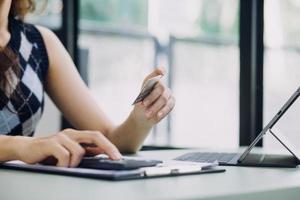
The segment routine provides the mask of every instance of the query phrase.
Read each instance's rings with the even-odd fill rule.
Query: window
[[[100,1],[92,0],[84,1],[80,0],[80,32],[79,47],[88,50],[89,85],[94,95],[107,113],[116,123],[121,122],[129,113],[132,108],[131,104],[138,93],[144,76],[156,65],[165,66],[169,73],[164,79],[172,89],[177,99],[177,103],[171,118],[166,119],[154,130],[155,134],[148,139],[148,143],[177,145],[182,146],[221,146],[226,147],[238,146],[238,112],[239,76],[238,17],[239,5],[238,0],[223,1],[217,0],[192,0],[188,3],[179,1],[167,0],[162,1],[156,0],[104,0]],[[169,123],[171,127],[171,136],[167,132]]]
[[[172,127],[172,144],[183,146],[220,147],[231,147],[238,146],[238,129],[239,123],[238,116],[239,112],[238,107],[239,103],[239,59],[238,36],[238,1],[202,1],[192,1],[194,3],[177,5],[178,13],[182,8],[185,12],[181,13],[186,23],[182,22],[181,30],[191,30],[188,32],[174,32],[175,37],[173,47],[173,90],[177,100],[177,104],[173,114]],[[171,12],[176,15],[177,12]]]
[[[139,32],[137,29],[141,30],[146,29],[147,13],[147,1],[134,0],[120,1],[105,0],[107,1],[88,0],[90,1],[81,1],[80,5],[80,38],[79,43],[80,49],[88,49],[89,71],[89,85],[95,97],[109,116],[116,123],[122,122],[130,112],[132,107],[131,104],[139,91],[144,75],[153,68],[154,52],[154,39],[148,34]]]
[[[298,0],[265,0],[264,4],[258,0],[254,0],[250,2],[234,0],[223,1],[219,0],[191,0],[187,3],[179,1],[167,0],[80,0],[80,33],[78,43],[80,51],[80,61],[88,61],[80,64],[84,69],[88,69],[89,79],[89,85],[98,101],[113,120],[118,123],[124,120],[132,108],[131,103],[139,91],[144,76],[156,66],[165,66],[169,73],[164,79],[174,93],[177,103],[172,115],[157,126],[147,142],[154,144],[167,144],[183,146],[212,146],[229,147],[238,146],[239,83],[239,65],[244,71],[245,89],[249,86],[256,88],[258,92],[254,95],[252,90],[247,91],[241,105],[252,105],[258,101],[259,106],[250,107],[240,113],[242,123],[258,125],[248,133],[240,133],[241,138],[248,143],[260,127],[260,121],[261,77],[256,74],[256,61],[260,61],[262,49],[260,40],[262,9],[264,5],[264,75],[263,80],[264,88],[263,117],[265,125],[300,84],[298,80],[300,72],[297,67],[299,61],[300,29],[295,19],[299,18],[300,5]],[[37,0],[37,12],[27,17],[28,21],[50,27],[55,30],[62,29],[62,4],[69,1],[55,0],[44,1]],[[299,110],[297,102],[278,124],[279,129],[299,141],[297,134],[300,128],[297,124]],[[243,23],[242,31],[250,34],[242,35],[241,40],[247,43],[246,48],[241,50],[242,60],[247,60],[243,65],[251,60],[251,65],[240,66],[239,61],[238,32],[240,20],[238,14],[242,14],[242,19],[249,23]],[[268,135],[263,144],[268,147],[278,147]],[[254,43],[260,47],[258,52],[247,51]],[[260,35],[257,44],[253,40],[256,34]],[[258,14],[258,18],[253,17],[253,13]],[[65,35],[64,30],[59,33]],[[252,17],[247,20],[248,15]]]
[[[147,26],[147,16],[148,6],[147,8],[148,0],[100,0],[102,1],[96,0],[81,0],[80,2],[81,26],[90,25],[97,25],[103,27],[107,27],[121,29],[119,28],[126,29],[140,29]]]
[[[280,0],[265,0],[265,33],[264,37],[265,43],[264,78],[264,122],[267,123],[291,95],[300,85],[300,70],[299,66],[300,60],[299,52],[300,42],[300,27],[296,22],[300,15],[300,2],[295,0],[288,0],[284,1]],[[300,127],[298,121],[300,118],[300,103],[298,99],[281,120],[277,123],[276,128],[296,141],[300,141]],[[275,142],[273,138],[268,135],[264,141],[264,146],[271,148],[275,148],[279,147],[279,144]]]
[[[63,5],[62,0],[47,0],[49,1],[41,0],[36,0],[36,8],[35,12],[28,15],[26,20],[32,22],[30,23],[39,24],[45,26],[53,30],[55,30],[61,27],[62,23],[62,9]]]

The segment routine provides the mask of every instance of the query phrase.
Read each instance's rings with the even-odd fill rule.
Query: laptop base
[[[242,154],[232,153],[227,153],[207,152],[197,152],[193,153],[188,153],[174,159],[177,160],[185,161],[200,162],[209,162],[218,161],[220,166],[241,166],[264,167],[269,167],[292,168],[296,168],[299,163],[299,162],[294,156],[290,155],[286,155],[264,154],[251,154],[253,153],[248,154],[246,158],[241,162],[238,161],[241,155]]]

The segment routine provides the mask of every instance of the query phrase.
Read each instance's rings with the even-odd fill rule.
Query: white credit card
[[[156,84],[162,77],[162,75],[157,75],[159,76],[156,76],[147,80],[138,96],[135,100],[132,105],[133,105],[142,101],[152,92]]]

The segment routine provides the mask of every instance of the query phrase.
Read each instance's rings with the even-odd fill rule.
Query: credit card
[[[159,76],[156,76],[147,80],[138,96],[135,100],[132,105],[133,105],[142,101],[152,92],[156,84],[162,77],[162,75],[157,75]]]

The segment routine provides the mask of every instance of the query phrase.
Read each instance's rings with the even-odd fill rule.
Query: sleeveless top
[[[42,36],[34,25],[24,23],[16,19],[10,18],[9,22],[9,26],[11,37],[8,46],[18,55],[20,71],[18,77],[12,70],[8,70],[9,74],[9,84],[12,89],[8,95],[7,92],[0,90],[0,98],[4,98],[4,101],[0,103],[0,135],[16,135],[31,136],[33,135],[38,122],[42,115],[44,104],[44,85],[48,67],[48,57]]]

